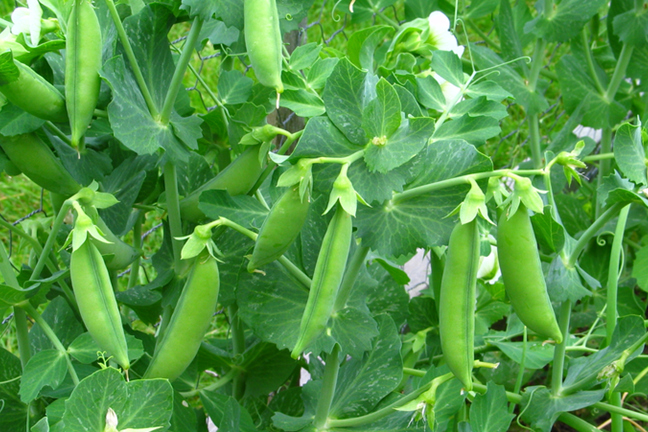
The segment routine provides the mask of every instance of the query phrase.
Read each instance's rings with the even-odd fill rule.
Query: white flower
[[[459,45],[454,35],[449,31],[450,27],[450,21],[446,15],[439,11],[434,11],[429,15],[428,20],[430,32],[427,42],[434,46],[438,50],[454,52],[457,56],[462,57],[464,50],[464,46]]]
[[[432,75],[439,84],[444,95],[446,100],[446,103],[450,103],[454,101],[461,92],[460,88],[447,81],[435,72],[433,72]]]
[[[28,8],[19,7],[14,10],[11,16],[13,24],[11,31],[14,35],[18,35],[22,33],[31,35],[31,45],[36,46],[40,39],[42,10],[38,0],[27,0]]]

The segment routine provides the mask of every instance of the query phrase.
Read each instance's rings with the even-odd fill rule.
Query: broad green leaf
[[[642,141],[642,136],[641,126],[632,125],[628,123],[624,123],[617,130],[614,141],[614,153],[615,159],[622,173],[631,181],[637,184],[647,185],[646,170],[647,170],[645,152]]]
[[[307,431],[306,427],[311,424],[314,417],[317,402],[322,392],[322,380],[311,380],[302,387],[301,397],[303,405],[300,400],[299,408],[303,408],[303,414],[299,418],[297,413],[290,413],[293,415],[288,415],[281,412],[276,412],[272,419],[274,426],[286,431]],[[298,408],[296,411],[299,412]]]
[[[368,103],[363,112],[362,119],[362,127],[370,142],[375,145],[386,145],[385,141],[397,130],[401,123],[401,110],[400,101],[396,92],[390,84],[382,77],[376,85],[376,97]]]
[[[245,227],[250,227],[260,228],[269,211],[255,198],[247,195],[231,197],[228,192],[220,190],[207,190],[201,194],[199,208],[206,216],[212,220],[216,220],[220,217],[224,217],[233,221]]]
[[[212,17],[216,11],[218,7],[218,1],[214,0],[182,0],[182,4],[179,9],[188,10],[190,18],[198,16],[204,21],[208,22]]]
[[[648,41],[648,14],[645,8],[642,8],[638,13],[633,7],[633,9],[615,16],[613,22],[614,32],[619,38],[623,42],[632,46],[640,47],[645,46]]]
[[[234,27],[228,27],[224,22],[214,19],[209,19],[203,25],[199,38],[200,41],[207,39],[214,45],[224,45],[229,46],[235,43],[239,40],[240,31]]]
[[[584,2],[580,0],[564,0],[556,5],[550,13],[546,14],[540,11],[537,18],[529,22],[525,27],[525,32],[532,32],[539,37],[552,42],[565,42],[578,34],[581,29],[589,20],[593,16],[597,13],[598,9],[607,3],[606,0],[592,0]],[[537,3],[542,7],[543,3]]]
[[[464,94],[474,99],[484,96],[489,100],[499,103],[508,98],[513,99],[513,95],[498,84],[490,80],[486,80],[471,84],[466,90]]]
[[[297,147],[291,155],[290,162],[304,157],[311,158],[323,156],[330,157],[342,157],[347,156],[361,149],[356,145],[351,143],[327,117],[315,117],[308,122]]]
[[[324,105],[324,103],[317,93],[304,89],[295,90],[287,89],[281,94],[280,106],[290,109],[297,115],[301,117],[314,117],[322,115],[326,112]]]
[[[601,400],[607,391],[607,389],[592,391],[583,391],[572,395],[561,397],[557,397],[550,392],[547,388],[539,386],[526,387],[520,407],[521,405],[523,413],[520,417],[525,422],[529,423],[533,430],[541,432],[549,432],[557,419],[562,412],[568,412],[587,407]]]
[[[336,58],[327,58],[323,59],[319,58],[310,68],[306,75],[307,81],[310,87],[315,90],[319,90],[324,87],[330,75],[333,71],[339,60]]]
[[[41,127],[46,121],[30,114],[10,103],[6,103],[0,110],[0,135],[7,136],[14,136],[35,131]]]
[[[554,346],[547,344],[543,344],[544,341],[528,341],[527,343],[524,367],[528,369],[541,369],[553,360]],[[499,342],[493,341],[492,343],[498,347],[506,355],[518,364],[521,364],[523,354],[524,346],[523,342]]]
[[[58,337],[65,348],[78,336],[84,332],[83,327],[65,299],[59,296],[50,302],[42,314],[42,318],[47,322]],[[33,352],[37,352],[41,350],[52,349],[56,348],[38,325],[34,325],[31,329],[29,334],[30,344]]]
[[[19,396],[20,384],[20,378],[23,373],[21,363],[18,357],[3,348],[0,348],[0,382],[4,382],[0,387],[0,400],[2,400],[2,412],[0,416],[0,430],[13,432],[24,431],[25,426],[28,414],[28,406],[22,402]]]
[[[399,97],[402,112],[404,113],[406,117],[411,115],[413,117],[422,117],[423,113],[420,106],[412,93],[404,87],[400,85],[394,85],[394,88]]]
[[[648,199],[634,192],[634,184],[620,176],[618,172],[614,172],[616,173],[604,178],[602,185],[597,188],[597,198],[600,202],[604,202],[607,207],[618,202],[629,204],[632,203],[636,203],[642,206],[648,206]]]
[[[219,431],[226,432],[258,432],[248,411],[238,403],[235,399],[228,395],[220,394],[215,391],[200,391],[200,397],[207,413],[217,427]]]
[[[89,333],[83,333],[74,340],[68,348],[68,353],[81,363],[88,364],[92,363],[100,359],[99,354],[102,351]],[[130,334],[126,334],[126,340],[128,347],[128,356],[131,361],[140,358],[144,353],[143,344],[141,340],[136,338]]]
[[[20,71],[14,62],[13,56],[11,51],[6,51],[0,54],[0,85],[5,85],[10,83],[14,81],[20,77]]]
[[[508,404],[505,390],[503,386],[496,385],[492,380],[487,383],[487,391],[484,395],[480,394],[475,397],[471,406],[470,415],[470,424],[473,432],[504,432],[508,430],[511,420],[515,417],[514,414],[508,412]]]
[[[644,291],[648,292],[648,247],[643,246],[637,253],[635,260],[633,264],[632,273],[632,277],[637,280],[637,285]]]
[[[454,106],[450,113],[449,118],[455,118],[460,117],[466,114],[472,117],[486,116],[491,117],[497,120],[501,120],[508,116],[505,106],[501,103],[490,100],[483,96],[472,99],[468,99],[461,102]]]
[[[65,357],[59,350],[42,350],[35,354],[28,362],[25,367],[21,381],[20,396],[23,402],[28,403],[35,399],[44,386],[55,388],[59,386],[67,373],[67,365]]]
[[[265,108],[256,104],[253,101],[244,103],[233,115],[229,120],[227,127],[229,142],[233,144],[238,144],[243,136],[252,130],[253,127],[265,126],[267,113]],[[231,115],[234,107],[228,106],[228,109]]]
[[[245,76],[239,71],[234,70],[228,71],[225,70],[220,73],[217,87],[219,100],[224,104],[234,105],[246,102],[252,94],[253,80],[250,78]]]
[[[422,78],[417,77],[416,79],[418,94],[418,99],[421,104],[427,108],[439,111],[444,111],[446,104],[446,100],[439,83],[433,76],[429,75]]]
[[[160,426],[164,428],[168,427],[173,407],[173,391],[169,381],[164,379],[144,380],[137,380],[126,383],[118,370],[111,368],[107,368],[96,372],[81,381],[65,404],[65,412],[63,418],[65,426],[65,431],[73,432],[104,431],[107,408],[112,408],[117,414],[120,428],[139,428]]]
[[[289,64],[291,69],[296,70],[302,70],[310,68],[319,59],[319,55],[322,49],[322,46],[314,42],[312,42],[305,45],[298,46],[291,54]]]
[[[498,4],[498,0],[473,0],[470,4],[467,10],[466,18],[472,19],[476,19],[490,14],[494,12]]]
[[[94,180],[102,183],[106,175],[112,171],[111,159],[107,154],[98,152],[90,148],[86,148],[86,151],[81,155],[74,149],[58,137],[47,134],[63,165],[76,181],[82,185],[88,185]]]
[[[193,407],[191,407],[177,391],[174,391],[173,400],[173,413],[171,419],[171,428],[167,431],[174,432],[181,432],[198,430],[198,426],[196,412]]]
[[[434,51],[431,62],[431,68],[441,77],[455,86],[460,87],[464,85],[466,81],[463,70],[461,60],[453,51],[445,51],[437,50],[439,51]]]
[[[277,390],[282,384],[284,384],[294,370],[296,365],[288,350],[281,350],[280,352],[274,344],[261,342],[247,349],[243,355],[243,360],[240,366],[244,369],[246,377],[246,384],[245,395],[252,396],[266,395]]]
[[[432,141],[453,140],[464,140],[476,146],[484,145],[486,140],[495,136],[500,133],[499,121],[492,117],[488,116],[484,116],[474,117],[469,114],[467,114],[454,120],[443,123],[434,133]]]
[[[522,43],[518,34],[516,27],[514,12],[511,6],[510,0],[501,0],[499,13],[496,20],[497,26],[497,32],[499,36],[502,56],[505,60],[512,60],[523,56]],[[512,66],[522,72],[522,76],[528,76],[528,67],[526,62],[517,62]]]
[[[560,255],[558,255],[553,260],[550,265],[546,275],[547,290],[552,301],[561,302],[568,300],[574,302],[586,296],[590,296],[591,292],[583,286],[578,270],[575,268],[567,269]]]
[[[374,69],[374,55],[379,45],[385,42],[387,35],[394,32],[393,26],[374,26],[369,28],[353,32],[349,38],[347,51],[349,60],[356,66],[371,73]]]
[[[531,218],[536,239],[538,240],[540,247],[550,254],[560,252],[565,244],[565,230],[553,217],[551,213],[551,207],[545,205],[545,209],[543,213],[535,213]]]
[[[386,315],[379,315],[377,318],[379,333],[373,344],[373,348],[361,358],[353,358],[342,366],[339,371],[338,382],[330,412],[331,416],[339,418],[350,417],[366,414],[384,397],[397,387],[402,377],[402,362],[400,354],[401,342],[393,321]]]
[[[453,379],[441,385],[436,392],[436,401],[434,406],[435,420],[437,431],[442,432],[447,430],[450,421],[464,404],[464,400],[466,397],[466,393],[462,390],[463,386],[457,379]]]

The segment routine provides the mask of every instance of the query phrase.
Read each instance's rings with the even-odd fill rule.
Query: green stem
[[[593,162],[603,160],[614,159],[614,153],[610,152],[611,153],[601,153],[587,156],[582,159],[583,162],[588,162],[586,163]]]
[[[66,200],[61,207],[53,223],[52,229],[39,257],[38,261],[31,274],[30,280],[35,280],[39,279],[42,271],[53,248],[57,235],[63,224],[66,216],[69,210],[72,205],[70,201]]]
[[[529,134],[529,142],[531,150],[533,164],[534,168],[538,169],[543,166],[542,159],[541,142],[541,138],[539,128],[539,119],[538,114],[533,114],[528,116]]]
[[[602,187],[604,178],[610,174],[611,160],[606,158],[601,160],[599,167],[597,179],[597,190]],[[612,128],[605,128],[602,133],[600,153],[606,154],[611,152],[612,138]],[[597,195],[594,193],[594,199],[596,204],[595,209],[595,216],[598,218],[602,210],[602,203],[598,202]]]
[[[500,46],[496,43],[484,32],[471,20],[465,20],[469,27],[481,38],[495,51],[502,51]]]
[[[196,44],[204,21],[198,15],[194,20],[191,29],[183,47],[182,53],[178,61],[165,98],[162,110],[159,115],[159,122],[163,125],[168,125],[171,113],[179,90],[182,84],[182,81]]]
[[[233,354],[234,358],[242,356],[245,351],[245,339],[243,325],[238,315],[238,307],[235,303],[228,307],[230,318]],[[239,401],[243,397],[245,390],[245,378],[243,373],[238,373],[233,379],[233,392],[232,396]]]
[[[42,317],[38,311],[27,301],[19,305],[20,307],[26,311],[41,328],[45,334],[59,352],[65,357],[69,373],[75,385],[79,385],[79,379],[73,366],[69,355],[58,337],[46,321]]]
[[[601,430],[584,420],[572,414],[568,413],[562,413],[557,419],[566,425],[571,427],[579,432],[600,432]]]
[[[325,428],[327,421],[336,386],[340,364],[339,358],[340,346],[336,343],[330,355],[328,355],[324,372],[322,388],[320,392],[314,420],[314,427],[318,430]]]
[[[625,77],[626,71],[633,54],[634,46],[624,43],[613,74],[608,86],[605,97],[608,102],[612,102],[618,90],[621,83]]]
[[[584,250],[591,238],[595,236],[599,230],[621,210],[626,204],[619,202],[614,204],[607,210],[597,218],[595,222],[581,235],[573,249],[566,266],[569,269],[573,269],[581,252]]]
[[[611,413],[611,432],[623,432],[623,416],[618,413]],[[610,395],[609,400],[610,404],[617,407],[622,407],[621,394],[618,392],[614,392]]]
[[[251,195],[256,192],[277,165],[272,159],[268,164],[251,190],[248,194]],[[281,147],[276,153],[280,155],[284,155],[289,149],[296,139],[298,139],[303,134],[303,130],[299,131],[289,135],[284,143]]]
[[[629,210],[631,205],[629,204],[621,209],[619,215],[612,245],[609,266],[607,285],[606,339],[608,347],[611,343],[613,333],[616,327],[618,316],[617,306],[619,268],[620,256],[622,252],[622,244],[626,223],[628,218]]]
[[[185,398],[189,398],[193,397],[197,395],[201,392],[209,391],[213,391],[218,389],[222,387],[234,379],[238,375],[241,373],[241,370],[235,367],[233,367],[229,372],[221,377],[215,382],[211,384],[200,389],[195,389],[190,391],[182,392],[178,392]]]
[[[561,305],[558,322],[563,338],[562,342],[555,347],[553,364],[552,369],[552,386],[551,390],[553,395],[557,395],[560,394],[562,388],[563,374],[565,359],[566,347],[569,336],[569,325],[571,314],[571,300],[566,300]]]
[[[177,180],[177,172],[175,164],[169,159],[165,165],[164,170],[164,177],[167,209],[169,217],[169,223],[171,235],[171,240],[174,257],[174,267],[176,274],[180,274],[180,266],[182,245],[183,241],[178,239],[183,236],[182,227]]]
[[[514,389],[514,394],[519,394],[522,384],[524,373],[525,365],[527,350],[527,328],[525,325],[524,329],[523,340],[523,346],[522,355],[519,367],[520,367],[518,375],[516,381]],[[512,413],[514,410],[514,405],[512,404],[509,408],[509,412]]]
[[[142,246],[141,232],[144,219],[144,214],[141,210],[137,210],[138,214],[137,215],[136,221],[133,227],[133,247],[138,250],[141,250]],[[131,265],[131,270],[128,284],[128,288],[132,288],[139,283],[139,273],[141,262],[141,256],[138,256],[135,260]]]
[[[105,0],[113,21],[116,27],[117,32],[128,59],[143,97],[146,103],[150,113],[153,118],[158,118],[158,111],[139,66],[122,22],[113,0]]]
[[[333,311],[335,312],[344,308],[350,296],[352,288],[356,281],[360,270],[365,261],[370,247],[363,246],[359,246],[355,251],[353,256],[348,264],[342,281],[340,286]]]
[[[399,23],[395,20],[387,16],[382,12],[378,12],[376,15],[378,16],[384,21],[388,24],[392,26],[393,26],[397,31],[400,27]]]
[[[46,129],[48,129],[51,133],[59,138],[64,142],[69,145],[71,145],[71,141],[69,137],[62,131],[53,123],[50,121],[46,121],[44,125]]]
[[[645,422],[648,421],[648,414],[638,412],[630,410],[620,407],[601,402],[598,402],[590,406],[593,408],[597,408],[606,411],[610,413],[614,413],[631,418]]]
[[[535,92],[537,87],[538,77],[539,79],[540,72],[543,66],[545,53],[546,41],[539,37],[536,41],[536,45],[534,49],[534,52],[531,64],[527,87],[528,87],[531,92]]]
[[[596,87],[600,95],[605,95],[606,92],[600,81],[594,65],[594,62],[589,41],[587,36],[586,27],[583,27],[581,32],[582,42],[584,47],[585,55],[589,73],[591,77],[594,81]]]

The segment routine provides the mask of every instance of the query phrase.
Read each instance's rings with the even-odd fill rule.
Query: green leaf
[[[624,123],[618,129],[614,141],[614,157],[622,173],[631,181],[637,184],[647,185],[648,181],[646,177],[646,163],[645,152],[642,141],[642,129],[640,125],[635,126],[628,123]]]
[[[220,73],[217,88],[219,98],[223,104],[227,104],[232,105],[241,104],[248,101],[252,93],[252,88],[254,83],[252,79],[243,75],[240,71],[235,70],[227,71],[225,70]]]
[[[615,203],[619,202],[628,204],[632,203],[636,203],[644,206],[648,206],[648,200],[644,197],[634,192],[634,184],[620,176],[617,171],[613,174],[604,178],[602,183],[597,190],[597,198],[600,202],[604,202],[606,206],[610,206]]]
[[[349,38],[347,52],[349,60],[356,66],[371,73],[374,69],[374,55],[379,45],[385,42],[386,38],[389,34],[394,32],[393,26],[374,26],[353,32]]]
[[[400,354],[401,342],[393,321],[388,315],[379,315],[377,318],[379,333],[373,344],[373,348],[361,358],[353,358],[344,364],[340,369],[334,398],[331,406],[330,415],[336,418],[353,417],[368,413],[384,397],[396,388],[402,379],[402,362]]]
[[[173,407],[173,389],[166,379],[144,380],[137,380],[126,383],[118,370],[111,368],[107,368],[96,372],[80,382],[66,402],[63,418],[66,432],[104,431],[107,408],[112,408],[117,414],[120,429],[152,427],[157,426],[168,427]]]
[[[4,348],[0,348],[0,382],[4,382],[0,387],[0,399],[2,402],[2,412],[0,416],[0,428],[4,431],[24,431],[25,426],[28,414],[28,406],[22,402],[19,396],[20,382],[20,378],[22,374],[22,367],[19,358],[12,354]]]
[[[289,62],[290,68],[294,70],[302,70],[310,68],[319,59],[319,55],[323,47],[316,42],[312,42],[307,44],[298,46],[291,54]]]
[[[248,411],[243,407],[231,396],[220,394],[215,391],[200,391],[200,398],[209,416],[221,432],[258,432]]]
[[[648,41],[647,37],[648,35],[648,13],[645,8],[641,8],[641,11],[637,12],[635,8],[631,9],[614,17],[613,22],[614,33],[618,36],[621,41],[632,46],[640,47],[645,46]]]
[[[432,139],[433,141],[452,140],[464,140],[476,146],[484,145],[486,140],[495,136],[500,133],[499,121],[492,117],[484,116],[474,117],[468,114],[457,119],[443,123],[435,132]]]
[[[561,302],[568,300],[575,302],[584,297],[592,295],[590,291],[584,287],[581,281],[578,270],[575,268],[567,269],[562,259],[559,254],[553,260],[550,265],[546,276],[547,290],[552,301]]]
[[[296,365],[288,350],[278,350],[274,344],[260,342],[247,349],[243,355],[243,360],[240,366],[244,369],[246,376],[246,381],[245,396],[256,396],[265,395],[275,391],[284,384],[294,370]]]
[[[486,97],[488,100],[496,102],[501,102],[506,99],[513,99],[513,95],[507,91],[498,84],[490,80],[486,80],[484,81],[480,81],[470,85],[465,92],[466,95],[474,99],[481,97]]]
[[[13,56],[11,51],[6,51],[0,54],[0,86],[6,85],[16,80],[20,77],[20,71],[14,62]]]
[[[78,336],[84,332],[84,328],[78,320],[67,302],[63,297],[59,296],[50,302],[42,314],[42,318],[47,322],[58,337],[65,348]],[[49,339],[37,324],[30,329],[29,338],[33,352],[55,348]]]
[[[377,97],[370,101],[363,112],[362,119],[362,126],[370,142],[376,145],[376,140],[383,142],[397,130],[401,123],[401,110],[400,101],[396,92],[390,84],[382,77],[376,85],[376,91]]]
[[[224,217],[246,227],[260,227],[268,213],[267,208],[260,203],[256,198],[249,196],[230,196],[228,192],[221,190],[207,190],[201,194],[199,208],[210,219],[215,220],[220,217]]]
[[[304,157],[311,158],[323,156],[328,157],[341,157],[348,156],[361,148],[349,141],[331,121],[326,117],[315,117],[308,122],[300,139],[297,147],[289,159],[291,162]]]
[[[584,2],[580,0],[563,0],[559,4],[555,5],[553,10],[547,14],[540,12],[537,18],[529,22],[525,26],[525,32],[532,32],[539,37],[551,42],[564,42],[572,38],[577,35],[590,18],[596,14],[599,8],[606,4],[607,0],[592,0]],[[538,4],[542,7],[542,3]]]
[[[416,81],[418,93],[418,98],[420,103],[427,108],[439,111],[444,111],[446,104],[446,100],[439,83],[433,76],[429,75],[422,78],[417,77]]]
[[[523,56],[522,44],[516,28],[515,17],[511,5],[510,0],[500,0],[500,12],[497,17],[497,32],[499,36],[502,56],[505,60],[512,60]],[[523,76],[528,76],[528,67],[525,62],[516,62],[513,67],[518,68],[522,68]]]
[[[23,402],[28,403],[35,399],[44,386],[48,386],[54,389],[58,387],[64,379],[67,373],[67,365],[65,357],[59,350],[42,350],[35,354],[27,363],[21,380],[20,397]]]
[[[26,112],[20,108],[10,103],[6,103],[0,110],[0,135],[7,136],[14,136],[35,131],[41,127],[45,122],[45,121]]]
[[[86,332],[77,337],[68,348],[68,353],[81,363],[90,364],[100,359],[99,354],[102,351],[93,339],[91,335]],[[126,334],[126,339],[128,347],[128,352],[129,360],[135,360],[141,357],[144,353],[142,341],[130,334]]]
[[[543,344],[544,341],[527,341],[526,355],[524,367],[533,370],[541,369],[553,360],[554,346],[547,344]],[[499,342],[493,341],[492,343],[499,348],[506,355],[518,364],[521,364],[524,347],[524,342]]]
[[[307,81],[310,87],[315,90],[319,90],[323,88],[327,82],[330,75],[333,71],[339,60],[336,58],[327,58],[323,59],[319,58],[311,67],[306,75]]]
[[[204,21],[209,21],[216,11],[218,6],[217,5],[219,2],[215,0],[182,0],[182,4],[179,9],[188,10],[190,18],[198,16]]]
[[[466,81],[463,70],[461,60],[453,51],[442,51],[438,50],[433,52],[431,63],[432,70],[433,70],[441,77],[455,86],[460,87],[464,85]]]
[[[528,422],[534,430],[541,432],[549,432],[557,419],[561,413],[573,411],[587,407],[601,400],[607,391],[606,389],[594,391],[580,392],[573,395],[561,397],[557,397],[550,392],[547,388],[538,386],[526,387],[521,404],[522,410],[522,414],[520,417],[523,421]]]
[[[545,211],[542,213],[535,213],[531,218],[535,235],[541,248],[550,254],[560,252],[565,244],[565,229],[553,218],[550,206],[545,206]]]
[[[214,45],[221,45],[230,46],[239,40],[240,31],[234,27],[228,27],[224,22],[213,19],[209,19],[203,25],[199,38],[200,41],[207,39]]]
[[[506,108],[502,103],[490,100],[483,96],[472,99],[468,99],[461,102],[454,106],[450,113],[450,118],[456,118],[466,114],[472,117],[486,116],[491,117],[497,120],[501,120],[508,116]]]
[[[322,115],[326,112],[323,101],[314,91],[303,89],[293,90],[287,89],[281,94],[280,105],[282,107],[287,108],[295,112],[295,114],[301,117],[314,117]]]
[[[420,106],[412,93],[404,87],[400,85],[393,85],[394,88],[399,97],[400,102],[402,111],[406,117],[410,116],[415,117],[423,117],[423,113]]]
[[[487,386],[487,392],[484,394],[478,394],[473,401],[470,412],[470,424],[473,432],[504,432],[508,430],[511,420],[515,417],[514,414],[508,412],[508,404],[505,390],[503,386],[496,385],[493,381],[488,381]]]
[[[463,385],[458,379],[452,379],[439,387],[436,393],[436,401],[434,406],[435,420],[437,427],[436,431],[444,431],[448,429],[448,424],[463,405],[466,394],[463,390]]]
[[[636,254],[635,261],[634,260],[632,271],[632,277],[637,280],[637,285],[644,291],[648,292],[648,247],[643,246]]]

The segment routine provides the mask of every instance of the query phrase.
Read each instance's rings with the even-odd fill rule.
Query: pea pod
[[[0,136],[0,146],[9,158],[28,178],[41,187],[52,192],[68,197],[79,191],[81,187],[64,167],[45,142],[34,133],[30,133],[9,137]]]
[[[528,212],[525,206],[521,204],[518,209],[510,218],[504,212],[499,220],[497,240],[499,261],[505,289],[513,307],[520,320],[531,330],[544,337],[554,339],[557,343],[561,343],[563,338],[554,313],[547,291],[533,229]]]
[[[467,391],[472,390],[472,372],[474,361],[475,294],[477,273],[479,265],[479,236],[477,220],[473,219],[470,223],[456,225],[451,234],[444,271],[441,284],[439,306],[439,330],[444,360],[452,372],[463,384]]]
[[[338,203],[335,214],[329,224],[323,240],[319,255],[317,260],[307,303],[301,322],[299,336],[291,355],[296,358],[323,332],[331,315],[339,288],[343,277],[352,239],[352,218]]]
[[[104,257],[108,269],[116,271],[125,269],[139,257],[141,256],[141,252],[117,237],[110,229],[100,217],[97,217],[96,225],[102,230],[105,238],[111,243],[96,242],[96,246]]]
[[[248,55],[253,69],[257,78],[262,85],[276,89],[277,93],[282,93],[284,89],[281,78],[282,66],[282,42],[276,0],[244,0],[244,32]]]
[[[197,258],[191,269],[181,295],[172,316],[145,374],[143,378],[166,378],[172,381],[182,374],[194,358],[208,329],[216,307],[219,293],[219,272],[216,260],[209,255],[202,255]]]
[[[263,168],[259,160],[259,156],[260,146],[253,146],[248,148],[215,177],[193,192],[180,202],[181,218],[191,222],[198,222],[206,217],[198,207],[200,194],[204,191],[209,190],[225,190],[231,195],[242,195],[248,193],[252,188],[261,174]]]
[[[248,272],[261,267],[275,260],[284,254],[299,234],[308,214],[309,200],[306,196],[302,201],[299,190],[299,185],[289,188],[274,205],[265,220],[260,230],[251,259],[248,265]]]
[[[14,60],[10,50],[0,54],[0,92],[12,103],[28,113],[40,118],[56,122],[67,122],[67,116],[64,97],[55,87],[27,66],[20,62]]]
[[[101,82],[99,72],[102,65],[102,37],[100,25],[92,5],[88,0],[74,0],[68,24],[66,44],[65,94],[67,111],[70,123],[71,133],[71,143],[74,148],[78,147],[92,119],[99,97],[100,86]]]
[[[90,334],[101,349],[108,352],[122,368],[126,369],[130,367],[127,346],[118,306],[115,297],[109,274],[101,254],[92,241],[86,240],[81,246],[72,252],[70,264],[70,274],[72,285],[82,319]]]

